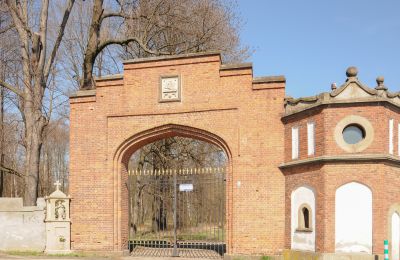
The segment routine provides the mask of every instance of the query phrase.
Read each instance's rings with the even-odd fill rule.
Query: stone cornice
[[[123,61],[123,64],[128,64],[139,63],[156,61],[160,61],[176,59],[192,58],[196,57],[209,56],[214,56],[218,55],[221,56],[220,52],[215,52],[209,51],[211,52],[192,53],[186,54],[172,55],[158,56],[154,57],[142,58],[126,60]]]
[[[371,88],[361,83],[357,77],[357,70],[355,67],[351,67],[346,71],[347,78],[344,84],[337,88],[336,84],[332,84],[332,88],[331,92],[324,92],[315,96],[297,98],[287,97],[285,99],[285,113],[283,117],[285,117],[299,113],[322,105],[337,104],[346,104],[369,103],[384,102],[392,105],[400,109],[400,92],[390,93],[384,85],[384,78],[379,76],[376,80],[378,85],[374,88]]]
[[[364,162],[379,161],[394,164],[400,167],[400,158],[392,155],[384,154],[348,154],[346,155],[322,156],[305,159],[292,161],[284,163],[279,166],[280,169],[287,169],[292,167],[305,165],[312,164],[324,163],[345,162]]]
[[[390,100],[382,98],[377,97],[375,98],[360,98],[352,100],[344,100],[330,101],[318,100],[318,102],[313,103],[306,107],[299,109],[298,110],[291,113],[286,113],[282,116],[282,120],[289,118],[294,115],[300,114],[306,111],[309,111],[325,107],[329,105],[341,105],[345,106],[350,104],[356,106],[362,104],[368,104],[368,103],[372,104],[385,103],[389,105],[398,109],[400,109],[400,105]]]
[[[86,97],[95,96],[96,94],[96,89],[93,89],[89,90],[79,90],[69,96],[71,98]]]
[[[100,77],[96,77],[94,78],[96,82],[103,81],[115,80],[119,80],[123,79],[123,74],[114,74],[112,75],[107,75]]]
[[[257,77],[254,78],[252,83],[255,84],[272,83],[285,83],[286,81],[286,80],[285,76],[281,75],[277,76],[273,76]]]
[[[220,70],[229,70],[246,69],[252,69],[253,64],[251,63],[226,63],[228,64],[223,64],[220,66]]]

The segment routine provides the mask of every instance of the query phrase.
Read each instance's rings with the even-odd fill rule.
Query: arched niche
[[[307,251],[315,251],[315,222],[316,224],[315,215],[315,194],[312,188],[307,186],[301,186],[294,190],[291,195],[291,248],[293,249]]]
[[[365,185],[355,182],[350,182],[340,187],[336,190],[335,203],[335,252],[358,253],[363,253],[372,254],[372,191]]]
[[[400,258],[400,216],[398,212],[397,211],[393,213],[391,217],[391,259],[394,260],[399,260]]]

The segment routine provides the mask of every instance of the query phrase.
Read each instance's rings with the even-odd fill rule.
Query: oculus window
[[[356,144],[360,142],[364,139],[365,139],[365,131],[360,125],[354,124],[350,124],[352,125],[349,125],[344,128],[342,133],[344,141],[348,144]]]

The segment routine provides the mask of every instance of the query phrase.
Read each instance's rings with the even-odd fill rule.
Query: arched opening
[[[336,190],[335,207],[335,246],[337,252],[358,253],[365,253],[372,254],[372,191],[365,185],[355,182],[351,182],[340,187]]]
[[[291,199],[291,247],[292,249],[308,251],[315,251],[315,195],[313,189],[305,186],[301,186],[292,192]]]
[[[306,229],[310,228],[309,221],[309,210],[305,207],[304,206],[303,211],[304,223],[305,223],[304,225]]]
[[[391,217],[391,249],[392,247],[391,254],[391,259],[395,260],[399,260],[400,258],[399,250],[400,248],[400,214],[399,216],[398,212],[394,212]]]
[[[130,249],[137,256],[142,255],[165,256],[222,255],[226,251],[227,231],[226,176],[229,169],[229,150],[220,138],[207,132],[183,126],[169,125],[147,131],[128,140],[124,150],[118,155],[121,159],[121,240],[125,238]]]
[[[312,231],[311,222],[312,220],[311,211],[312,213],[311,206],[306,203],[304,203],[299,207],[298,212],[298,226],[296,230],[299,231]]]

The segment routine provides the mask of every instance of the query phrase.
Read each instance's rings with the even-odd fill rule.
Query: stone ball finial
[[[384,77],[382,76],[378,76],[376,79],[376,81],[378,85],[379,86],[383,85],[384,81]]]
[[[350,67],[346,70],[346,73],[347,77],[356,77],[358,73],[358,71],[357,67],[352,66]]]
[[[379,76],[376,78],[377,86],[375,89],[378,90],[387,90],[387,89],[384,84],[384,78],[383,76]]]

